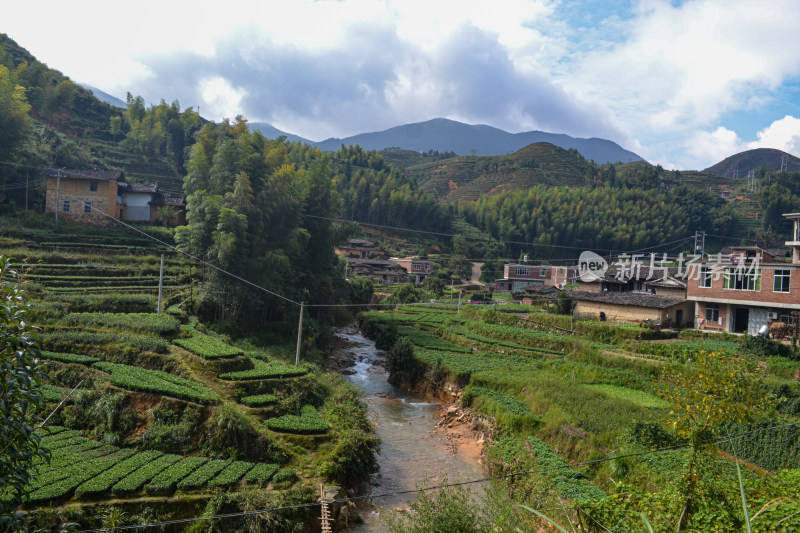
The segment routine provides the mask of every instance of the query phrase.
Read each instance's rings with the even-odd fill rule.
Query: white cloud
[[[203,106],[200,111],[207,109],[213,115],[231,118],[243,113],[242,102],[243,98],[247,95],[247,91],[243,89],[234,87],[229,81],[220,76],[214,76],[201,80],[199,84],[199,90],[203,100]]]
[[[690,128],[709,126],[725,112],[759,101],[753,94],[774,89],[788,78],[800,74],[796,51],[800,46],[800,13],[794,0],[777,0],[755,3],[749,0],[694,0],[675,6],[665,0],[644,0],[639,3],[634,19],[627,21],[627,37],[620,43],[583,43],[588,49],[564,79],[564,84],[580,97],[607,104],[625,127],[641,138],[650,130],[656,136],[667,130],[686,131]]]
[[[757,133],[757,140],[747,144],[751,148],[775,148],[796,155],[800,155],[800,119],[788,115],[783,118],[775,121],[767,127]]]

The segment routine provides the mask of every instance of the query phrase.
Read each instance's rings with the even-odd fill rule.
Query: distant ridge
[[[270,124],[265,122],[247,122],[251,129],[260,131],[267,139],[276,139],[281,136],[285,136],[290,141],[298,141],[304,143],[308,143],[312,145],[316,144],[314,142],[299,136],[285,132],[276,128]]]
[[[251,123],[252,126],[271,139],[284,134],[291,140],[301,140],[326,151],[337,151],[341,146],[358,145],[367,150],[380,150],[391,147],[420,152],[436,151],[443,152],[454,152],[460,155],[502,155],[515,152],[533,143],[545,142],[567,149],[576,149],[586,159],[600,163],[642,161],[641,157],[611,141],[597,138],[575,138],[568,135],[534,131],[513,134],[487,125],[471,125],[443,118],[436,118],[429,121],[398,126],[379,132],[365,133],[340,139],[332,138],[317,142],[286,134],[266,123]]]
[[[742,152],[728,157],[720,162],[704,170],[704,172],[719,176],[731,178],[736,175],[740,178],[745,178],[750,171],[757,171],[763,168],[773,171],[781,170],[782,157],[786,156],[787,171],[794,172],[800,171],[800,158],[777,149],[761,148]]]
[[[118,98],[103,91],[87,84],[79,84],[84,88],[88,90],[98,99],[112,106],[123,109],[127,109],[127,103]]]

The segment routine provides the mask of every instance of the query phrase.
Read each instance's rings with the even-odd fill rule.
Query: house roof
[[[163,192],[154,197],[149,203],[153,206],[160,206],[162,205],[178,207],[186,207],[186,195],[175,193]]]
[[[552,296],[560,290],[554,286],[536,284],[536,285],[527,286],[523,290],[527,295],[548,296]]]
[[[347,243],[340,245],[340,248],[379,248],[376,244],[370,241],[359,239],[350,239]]]
[[[645,293],[623,292],[610,291],[600,292],[574,290],[570,290],[569,295],[573,300],[582,301],[586,301],[616,305],[620,305],[651,308],[664,309],[683,303],[685,300],[656,295]]]
[[[74,170],[64,169],[46,168],[42,170],[43,176],[55,178],[57,177],[69,179],[81,179],[99,181],[124,181],[122,172],[117,170]]]
[[[158,193],[159,186],[157,182],[146,184],[130,184],[126,183],[121,186],[126,192],[133,193]]]
[[[657,280],[650,281],[646,281],[645,285],[649,287],[674,288],[684,289],[687,288],[687,283],[683,281],[670,276],[665,277]]]

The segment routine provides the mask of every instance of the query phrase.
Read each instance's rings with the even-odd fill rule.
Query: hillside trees
[[[505,192],[483,197],[475,202],[457,202],[452,206],[455,214],[497,239],[504,241],[520,241],[534,244],[532,254],[537,258],[562,257],[564,252],[558,250],[558,244],[590,249],[627,251],[654,246],[683,238],[699,227],[721,234],[732,233],[734,220],[729,207],[720,199],[705,192],[679,187],[672,191],[650,189],[610,187],[587,188],[549,187],[540,185],[524,191]]]
[[[419,189],[401,171],[385,163],[381,155],[374,151],[365,151],[358,146],[343,147],[333,155],[333,162],[343,168],[336,180],[336,189],[343,201],[342,213],[344,217],[361,222],[415,229],[423,229],[431,231],[447,231],[449,224],[447,212],[432,196]]]
[[[28,115],[30,107],[25,95],[25,89],[19,83],[17,75],[0,63],[0,160],[7,161],[14,152],[23,142],[30,126]]]
[[[179,171],[184,172],[185,151],[191,144],[193,135],[201,126],[202,120],[192,108],[188,108],[181,113],[179,101],[174,101],[169,105],[163,100],[158,104],[146,108],[144,100],[141,96],[134,96],[127,93],[127,110],[119,117],[111,117],[109,131],[114,137],[121,131],[127,132],[122,144],[127,148],[149,156],[163,156],[169,158]],[[117,124],[118,119],[122,124]]]
[[[200,311],[210,318],[253,326],[268,321],[279,321],[295,314],[294,306],[276,294],[309,304],[337,303],[349,294],[333,251],[334,245],[346,239],[346,232],[333,225],[330,219],[339,215],[340,200],[332,185],[332,171],[326,157],[318,156],[311,158],[307,168],[299,168],[290,161],[287,145],[283,140],[268,141],[258,132],[250,133],[245,120],[239,117],[233,125],[225,121],[221,125],[206,124],[198,132],[187,163],[188,173],[183,185],[188,197],[188,225],[177,229],[176,239],[180,247],[275,294],[264,292],[213,268],[207,269],[207,280],[201,292]],[[311,316],[327,320],[327,315],[317,308]]]

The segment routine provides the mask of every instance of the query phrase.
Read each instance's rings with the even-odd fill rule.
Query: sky
[[[199,108],[203,117],[217,121],[239,115],[315,141],[358,134],[443,117],[471,124],[486,124],[511,132],[536,130],[610,139],[665,168],[703,169],[737,152],[760,147],[775,148],[800,156],[800,4],[795,0],[482,0],[286,0],[168,1],[140,0],[133,2],[32,0],[4,4],[0,29],[50,67],[124,100],[127,91],[151,103],[179,101],[182,107]]]

